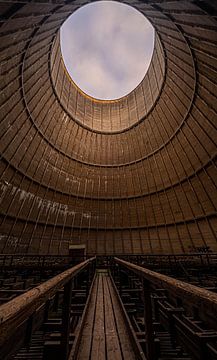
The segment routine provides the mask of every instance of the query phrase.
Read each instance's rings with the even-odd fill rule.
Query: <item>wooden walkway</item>
[[[95,360],[117,360],[128,359],[132,360],[136,359],[133,348],[132,339],[128,332],[121,307],[109,276],[105,273],[99,273],[96,277],[93,285],[84,325],[80,340],[78,353],[75,359],[82,360],[92,359]]]

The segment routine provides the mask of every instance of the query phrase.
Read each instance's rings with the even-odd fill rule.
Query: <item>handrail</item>
[[[10,301],[0,306],[0,347],[12,332],[12,331],[16,329],[26,320],[39,308],[45,304],[50,298],[68,282],[80,272],[87,267],[88,264],[95,260],[95,256],[59,274],[45,282],[21,295]]]
[[[188,303],[192,304],[195,306],[206,311],[212,312],[213,318],[217,318],[217,294],[208,290],[201,288],[196,286],[170,277],[150,270],[136,265],[132,263],[125,261],[115,257],[115,262],[132,271],[138,275],[142,277],[148,281],[175,294],[175,296],[188,301]]]

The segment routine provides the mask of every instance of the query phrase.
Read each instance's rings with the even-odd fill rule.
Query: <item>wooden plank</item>
[[[90,297],[90,301],[84,326],[81,338],[79,349],[77,356],[77,359],[88,360],[89,360],[91,351],[92,341],[92,335],[94,326],[94,322],[96,307],[98,288],[99,279],[100,278],[96,277],[93,285],[92,292]]]
[[[115,319],[117,328],[118,335],[120,343],[123,359],[132,359],[130,360],[136,359],[129,334],[126,327],[126,323],[125,323],[121,308],[120,308],[118,300],[115,292],[110,278],[108,278],[108,282],[107,283],[111,298],[113,310],[113,315]]]
[[[97,295],[97,299],[96,310],[94,326],[93,333],[92,349],[91,354],[91,358],[99,360],[105,360],[106,358],[106,354],[105,356],[106,350],[105,336],[104,317],[104,301],[103,286],[102,275],[99,275],[99,283]]]
[[[104,309],[105,307],[105,332],[106,340],[107,360],[120,360],[122,359],[121,348],[120,346],[118,333],[114,316],[113,306],[112,303],[111,294],[108,287],[109,285],[109,280],[110,280],[108,276],[104,276],[103,279],[104,296],[105,304]]]
[[[132,360],[137,359],[135,354],[130,335],[127,328],[117,296],[110,278],[107,274],[98,274],[95,279],[93,285],[84,325],[79,346],[78,354],[73,354],[69,359],[84,360],[121,360],[128,359]]]

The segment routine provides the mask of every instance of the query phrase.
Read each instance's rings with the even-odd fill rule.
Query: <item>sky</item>
[[[95,98],[108,100],[119,98],[127,94],[135,88],[142,80],[147,70],[150,63],[154,44],[154,29],[147,19],[137,10],[127,5],[112,1],[99,1],[83,6],[72,14],[64,23],[61,28],[60,35],[61,50],[65,65],[73,81],[87,94]]]

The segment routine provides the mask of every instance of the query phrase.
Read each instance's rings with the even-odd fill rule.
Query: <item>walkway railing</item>
[[[139,277],[143,295],[144,307],[144,319],[146,342],[146,355],[149,360],[155,359],[154,338],[153,322],[152,309],[153,309],[152,302],[153,299],[151,295],[154,289],[159,289],[164,290],[167,297],[175,306],[165,310],[165,314],[167,311],[169,327],[172,323],[173,329],[176,333],[181,333],[181,325],[183,333],[189,329],[189,334],[192,334],[192,344],[195,340],[194,335],[199,339],[198,343],[200,344],[200,338],[201,340],[201,346],[204,345],[204,340],[217,340],[217,293],[212,292],[173,278],[167,276],[136,265],[118,258],[114,258],[114,263],[118,264],[118,267],[114,265],[112,269],[113,275],[119,275],[119,288],[121,293],[122,281],[121,269],[126,270],[129,275],[132,272]],[[177,318],[177,314],[182,314],[187,312],[188,316],[193,317],[194,315],[199,316],[208,325],[210,330],[199,331],[193,330],[190,332],[190,328]],[[206,352],[202,353],[204,346],[202,350],[198,347],[198,360],[204,355],[203,359],[207,358]]]
[[[22,346],[22,344],[31,339],[32,332],[39,328],[45,319],[51,298],[60,290],[64,287],[63,301],[62,320],[61,342],[62,346],[62,358],[67,359],[69,347],[69,339],[70,313],[73,279],[85,269],[91,265],[94,266],[95,258],[91,258],[61,273],[47,281],[21,295],[1,306],[0,307],[0,358],[6,359],[11,350],[15,351],[17,349]]]

